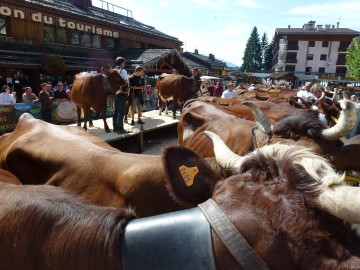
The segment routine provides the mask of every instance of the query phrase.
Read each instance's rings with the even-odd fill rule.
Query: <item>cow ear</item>
[[[170,146],[164,150],[164,153],[162,158],[166,173],[166,185],[171,196],[177,201],[188,207],[192,207],[207,200],[211,197],[214,186],[221,178],[221,176],[214,172],[208,164],[206,160],[193,151],[187,148],[179,146]]]

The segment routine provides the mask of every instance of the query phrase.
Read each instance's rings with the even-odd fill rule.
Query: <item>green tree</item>
[[[346,58],[346,64],[348,72],[348,76],[360,79],[360,39],[356,38],[354,38],[348,48]]]
[[[274,39],[272,39],[272,41],[267,47],[264,52],[263,63],[263,69],[266,70],[271,70],[272,66],[273,58],[274,54],[273,53]]]
[[[252,31],[246,45],[246,47],[244,52],[242,70],[257,70],[261,69],[262,64],[262,60],[261,45],[258,32],[256,26],[255,26]]]

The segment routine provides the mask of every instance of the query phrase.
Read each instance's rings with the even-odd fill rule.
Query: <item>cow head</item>
[[[102,74],[108,77],[109,83],[114,92],[120,90],[123,92],[127,92],[128,90],[128,86],[125,81],[116,69],[112,69],[111,65],[109,69],[101,68]]]
[[[349,101],[343,100],[339,102],[341,109],[340,116],[337,124],[330,128],[323,129],[321,133],[322,137],[326,140],[335,140],[340,138],[348,134],[353,128],[356,122],[357,115],[357,111],[354,103]],[[273,127],[261,111],[254,103],[247,101],[242,104],[249,106],[252,110],[254,117],[259,128],[266,132],[270,134],[272,131]]]
[[[337,191],[341,189],[342,177],[334,172],[325,159],[315,155],[307,149],[299,146],[291,146],[276,144],[257,150],[245,157],[240,157],[230,156],[230,160],[238,170],[238,174],[225,179],[213,172],[207,165],[204,159],[196,154],[192,150],[176,146],[165,149],[163,159],[166,170],[168,184],[173,195],[177,199],[190,206],[194,206],[211,197],[218,205],[259,256],[263,259],[270,269],[311,269],[332,268],[331,264],[356,266],[359,261],[359,239],[354,232],[350,230],[350,225],[344,222],[335,215],[330,207],[326,206],[325,200],[341,201],[336,199]],[[225,269],[234,269],[238,267],[219,240],[213,232],[213,245],[217,265],[226,265]],[[353,215],[360,209],[354,207]],[[213,147],[218,148],[216,141]],[[347,209],[352,209],[353,205]]]

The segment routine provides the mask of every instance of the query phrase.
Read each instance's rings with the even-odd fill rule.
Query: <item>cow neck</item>
[[[231,221],[214,201],[210,197],[210,199],[203,203],[198,205],[198,206],[206,217],[211,226],[214,230],[220,239],[242,268],[245,269],[250,269],[269,270],[266,264],[256,252],[252,248],[246,240],[236,228]]]
[[[109,82],[109,80],[108,76],[104,75],[102,75],[102,82],[104,90],[107,94],[112,93],[114,92]]]

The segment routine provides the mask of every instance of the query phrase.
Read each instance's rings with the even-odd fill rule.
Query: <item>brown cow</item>
[[[0,137],[0,167],[13,173],[24,184],[48,184],[62,187],[93,203],[105,206],[121,207],[128,205],[134,207],[138,216],[148,216],[183,209],[169,197],[164,186],[164,172],[160,156],[123,153],[103,142],[96,137],[86,132],[81,128],[76,127],[53,125],[34,118],[29,114],[25,113],[20,116],[18,124],[13,132]]]
[[[13,184],[20,185],[22,184],[18,178],[14,175],[8,171],[5,170],[0,168],[0,181]]]
[[[101,113],[104,124],[105,133],[110,131],[106,121],[106,117],[107,95],[114,93],[117,91],[127,91],[127,85],[116,69],[109,68],[109,70],[102,68],[102,73],[93,74],[85,72],[75,75],[73,85],[71,91],[71,95],[72,99],[77,106],[78,122],[79,127],[81,124],[81,108],[83,109],[84,115],[84,123],[83,128],[87,131],[87,121],[89,121],[89,125],[93,126],[91,114],[91,107],[96,113]]]
[[[45,186],[19,186],[0,182],[0,269],[127,269],[123,264],[133,269],[291,269],[360,269],[360,251],[359,238],[344,221],[353,220],[360,222],[358,212],[350,216],[334,211],[332,201],[342,206],[335,195],[343,192],[359,193],[358,189],[337,186],[342,180],[324,160],[299,147],[275,145],[244,158],[240,174],[224,180],[210,169],[204,160],[189,149],[177,147],[167,149],[164,159],[173,195],[187,207],[193,207],[202,202],[199,208],[144,219],[132,220],[135,216],[131,210],[94,206],[57,187]],[[228,247],[217,224],[225,227],[234,226],[234,230],[224,231],[232,243]],[[249,246],[239,258],[236,254],[245,246]],[[196,236],[185,238],[193,231]],[[185,166],[191,170],[178,170]],[[192,265],[193,260],[201,264]],[[204,250],[205,242],[209,251]],[[203,203],[208,197],[213,199]],[[197,256],[190,256],[195,252]]]
[[[210,157],[214,156],[213,149],[209,147],[209,139],[204,135],[204,131],[208,130],[218,134],[235,153],[242,155],[252,151],[256,148],[265,145],[279,142],[289,144],[296,144],[301,145],[315,149],[316,153],[326,156],[331,162],[337,170],[355,169],[360,170],[360,160],[353,157],[359,151],[360,145],[354,144],[346,147],[342,147],[342,142],[336,139],[341,137],[351,130],[356,112],[352,103],[344,101],[340,101],[343,107],[342,115],[347,115],[349,116],[339,118],[339,124],[331,128],[327,128],[322,121],[318,119],[318,114],[312,111],[298,110],[293,114],[274,123],[271,130],[271,125],[266,119],[262,119],[257,122],[249,121],[227,113],[220,107],[197,100],[187,104],[179,121],[178,130],[179,144],[192,149],[203,157]],[[257,126],[259,123],[269,128],[268,134],[258,129]]]
[[[158,77],[157,81],[157,85],[159,101],[159,114],[161,114],[161,110],[164,103],[164,101],[173,100],[173,118],[176,119],[176,110],[177,106],[180,106],[180,112],[182,109],[182,107],[185,102],[192,97],[192,96],[196,98],[197,96],[196,92],[200,89],[200,82],[194,82],[194,77],[187,77],[183,75],[173,74],[163,74]],[[196,91],[192,90],[196,88]]]

